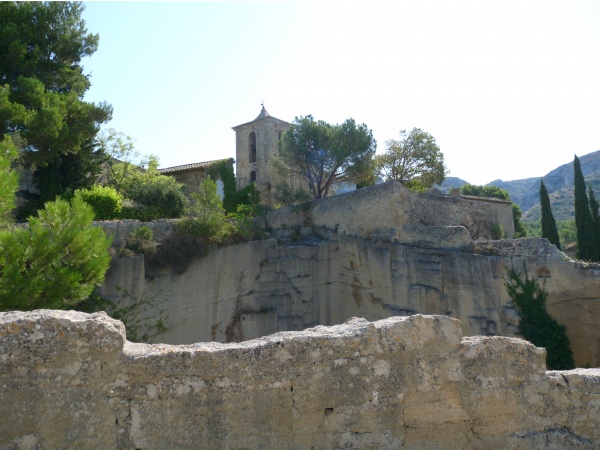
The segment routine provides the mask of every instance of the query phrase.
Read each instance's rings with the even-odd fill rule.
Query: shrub
[[[502,239],[505,237],[505,233],[503,228],[502,225],[498,224],[494,224],[492,227],[491,234],[492,239],[497,240]]]
[[[547,294],[534,277],[529,278],[526,269],[523,275],[517,272],[513,268],[507,269],[508,279],[504,281],[508,294],[521,314],[519,329],[523,337],[537,346],[545,347],[547,351],[546,362],[549,370],[568,370],[575,367],[568,337],[566,336],[565,327],[561,325],[553,318],[549,314],[546,309],[546,302]]]
[[[157,243],[153,239],[153,232],[150,227],[143,225],[133,230],[130,237],[127,241],[126,248],[135,252],[147,255],[152,255],[156,253],[157,249]]]
[[[45,208],[39,211],[39,218],[29,217],[29,227],[3,230],[0,234],[0,309],[5,310],[19,309],[28,310],[41,308],[66,309],[73,306],[90,295],[94,288],[102,282],[110,261],[108,250],[111,240],[105,236],[102,228],[91,226],[94,213],[92,207],[86,204],[77,192],[70,203],[59,198],[55,201],[46,203]]]
[[[134,238],[141,241],[149,241],[153,239],[153,232],[151,228],[145,225],[143,225],[133,230],[132,234],[133,238]]]
[[[98,185],[91,187],[93,188],[80,190],[82,199],[93,208],[95,215],[95,220],[110,220],[119,218],[123,205],[123,196],[117,192],[113,187],[105,187]]]
[[[217,193],[216,183],[209,177],[208,177],[200,183],[198,191],[191,194],[192,200],[192,204],[188,210],[188,216],[177,223],[177,229],[181,232],[197,237],[202,237],[208,239],[214,238],[225,233],[227,225],[225,214],[221,201]]]
[[[161,175],[156,171],[141,172],[133,171],[122,184],[121,191],[127,200],[122,211],[122,218],[135,219],[142,221],[149,221],[164,218],[177,218],[183,215],[187,206],[188,202],[183,190],[183,185],[179,183],[172,177]]]

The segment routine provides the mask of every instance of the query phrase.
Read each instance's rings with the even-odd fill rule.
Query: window
[[[250,178],[250,182],[253,183],[251,182],[256,182],[257,174],[256,176],[256,171],[251,171]]]
[[[249,136],[249,163],[255,163],[256,161],[256,132],[252,131]]]

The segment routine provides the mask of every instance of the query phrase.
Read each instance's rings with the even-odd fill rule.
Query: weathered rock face
[[[497,200],[487,201],[481,198],[472,197],[468,198],[414,193],[399,182],[391,181],[343,194],[317,200],[298,207],[292,207],[277,209],[269,213],[266,218],[266,225],[272,229],[291,228],[309,224],[325,228],[349,235],[377,239],[394,240],[402,243],[413,244],[424,236],[422,232],[415,234],[414,227],[464,227],[470,240],[491,239],[494,226],[502,225],[507,237],[514,237],[514,223],[511,203]],[[457,243],[443,241],[441,247],[446,248],[451,247]]]
[[[578,365],[600,366],[600,266],[582,266],[569,261],[544,239],[529,239],[478,242],[461,251],[370,240],[330,232],[327,239],[309,240],[290,246],[278,246],[275,240],[255,242],[219,249],[194,262],[183,275],[165,274],[145,279],[143,257],[118,259],[100,292],[106,298],[117,299],[128,293],[125,305],[144,299],[149,307],[139,316],[149,324],[161,317],[167,325],[167,331],[156,338],[155,342],[186,344],[201,341],[233,342],[251,339],[281,331],[300,330],[313,326],[339,324],[354,316],[377,320],[392,316],[420,313],[443,314],[460,319],[465,335],[494,335],[517,336],[519,318],[504,285],[506,267],[525,268],[535,275],[548,291],[548,310],[566,327]]]
[[[600,446],[600,370],[588,369],[560,372],[545,372],[545,351],[519,339],[499,337],[461,337],[460,321],[443,316],[396,317],[372,323],[356,318],[343,325],[282,333],[260,339],[232,344],[202,343],[186,346],[132,344],[125,341],[123,325],[105,315],[40,310],[29,313],[0,313],[0,413],[6,420],[0,421],[0,448],[304,448],[590,448]]]

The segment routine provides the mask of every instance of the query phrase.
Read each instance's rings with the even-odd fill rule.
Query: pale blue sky
[[[378,152],[384,152],[386,139],[395,138],[401,129],[421,128],[435,136],[451,173],[474,184],[541,176],[561,164],[572,161],[574,153],[580,156],[600,149],[600,1],[418,1],[372,2],[333,1],[297,2],[86,2],[84,16],[89,31],[100,35],[99,51],[82,62],[93,84],[85,99],[108,102],[114,106],[114,119],[107,125],[132,136],[140,153],[157,154],[163,167],[235,156],[235,136],[230,127],[255,119],[264,101],[269,114],[290,122],[297,116],[312,114],[315,118],[338,124],[351,117],[371,128],[378,143]]]

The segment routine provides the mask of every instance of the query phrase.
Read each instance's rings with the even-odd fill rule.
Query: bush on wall
[[[82,199],[93,208],[95,215],[94,220],[111,220],[119,218],[123,205],[123,196],[117,192],[113,187],[106,187],[98,185],[94,185],[92,188],[80,190]]]

